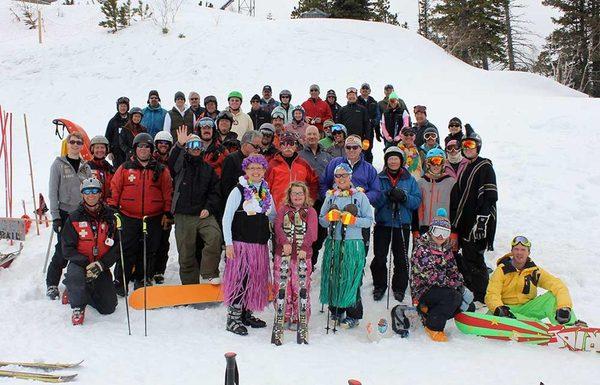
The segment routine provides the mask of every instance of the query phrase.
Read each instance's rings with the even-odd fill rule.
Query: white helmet
[[[96,188],[101,190],[102,189],[102,185],[98,179],[91,177],[93,178],[87,178],[82,181],[80,186],[80,190],[82,193],[84,189],[89,188]]]
[[[172,146],[173,142],[173,139],[171,134],[167,131],[159,131],[156,135],[154,139],[154,141],[155,145],[157,141],[166,141],[170,143]]]

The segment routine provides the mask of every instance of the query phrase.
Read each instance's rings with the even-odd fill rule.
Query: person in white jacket
[[[242,94],[238,91],[231,91],[228,96],[228,101],[229,105],[228,110],[232,113],[234,121],[232,126],[231,131],[236,133],[241,138],[246,131],[254,130],[254,126],[252,120],[249,115],[243,112],[241,108],[241,104],[243,99]]]
[[[165,116],[163,127],[163,131],[170,132],[173,137],[173,132],[177,133],[176,132],[179,127],[186,124],[184,118],[187,108],[185,96],[183,92],[179,91],[174,96],[175,105]],[[189,132],[193,127],[188,127]]]

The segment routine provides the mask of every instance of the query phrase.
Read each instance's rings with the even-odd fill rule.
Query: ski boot
[[[250,326],[252,328],[262,328],[266,327],[266,322],[260,319],[253,316],[251,311],[247,310],[243,310],[241,319],[243,324],[246,326]]]
[[[134,285],[134,290],[136,290],[144,287],[144,280],[135,280]],[[145,286],[147,287],[152,286],[152,281],[149,279],[145,279],[146,283]]]
[[[212,285],[217,285],[221,284],[221,281],[220,277],[214,277],[212,278],[208,278],[206,282]]]
[[[242,312],[241,308],[234,306],[229,306],[228,311],[228,315],[227,319],[226,330],[231,332],[235,334],[244,336],[248,334],[247,328],[243,325],[241,320],[242,316]]]
[[[350,329],[355,327],[358,326],[359,322],[359,320],[351,317],[347,317],[340,322],[340,326],[345,329]]]
[[[445,335],[444,331],[434,331],[428,328],[429,327],[424,327],[425,331],[431,339],[432,340],[436,342],[447,342],[448,340],[447,336]]]
[[[48,286],[47,289],[46,296],[50,298],[48,299],[54,300],[58,299],[60,295],[59,291],[58,286]]]
[[[84,322],[85,312],[85,308],[73,308],[73,311],[71,319],[74,326],[78,325],[82,325]]]
[[[164,283],[164,275],[162,274],[155,274],[153,278],[155,284],[160,285]]]
[[[398,301],[402,303],[404,300],[404,292],[396,291],[394,291],[393,294],[394,298]]]
[[[382,300],[386,290],[385,288],[374,288],[373,291],[373,297],[374,301],[378,301]]]
[[[121,297],[125,297],[126,295],[125,287],[124,286],[120,281],[116,280],[113,281],[113,282],[116,292],[117,295]]]
[[[68,290],[65,289],[62,295],[61,300],[62,304],[65,305],[69,304],[69,301]]]

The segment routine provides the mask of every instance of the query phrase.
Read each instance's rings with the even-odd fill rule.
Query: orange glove
[[[340,210],[336,209],[332,209],[325,215],[326,219],[330,222],[335,222],[340,221],[341,216],[342,214]]]
[[[412,231],[413,239],[417,239],[420,238],[420,232],[416,230],[414,231]]]
[[[459,249],[458,244],[458,234],[456,233],[451,233],[450,238],[451,247],[453,252],[458,252]]]
[[[341,221],[343,225],[354,225],[356,222],[357,218],[349,212],[346,211],[341,214]]]
[[[362,149],[365,151],[369,149],[370,145],[370,141],[367,139],[363,139],[362,142]]]

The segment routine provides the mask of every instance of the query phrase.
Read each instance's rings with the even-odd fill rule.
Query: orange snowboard
[[[52,120],[56,127],[55,133],[59,138],[63,139],[61,147],[61,156],[66,155],[67,148],[66,147],[66,137],[64,133],[65,129],[70,133],[77,132],[81,133],[83,137],[84,144],[81,149],[81,155],[84,160],[88,161],[92,159],[92,155],[89,148],[90,140],[87,134],[83,128],[77,124],[63,118],[62,118]],[[59,129],[62,129],[62,134],[60,133]]]
[[[190,285],[157,285],[147,287],[147,309],[152,309],[184,305],[203,303],[222,302],[223,298],[221,289],[221,285],[203,284],[194,284]],[[131,307],[138,310],[144,310],[144,288],[139,288],[130,295],[128,300]]]

